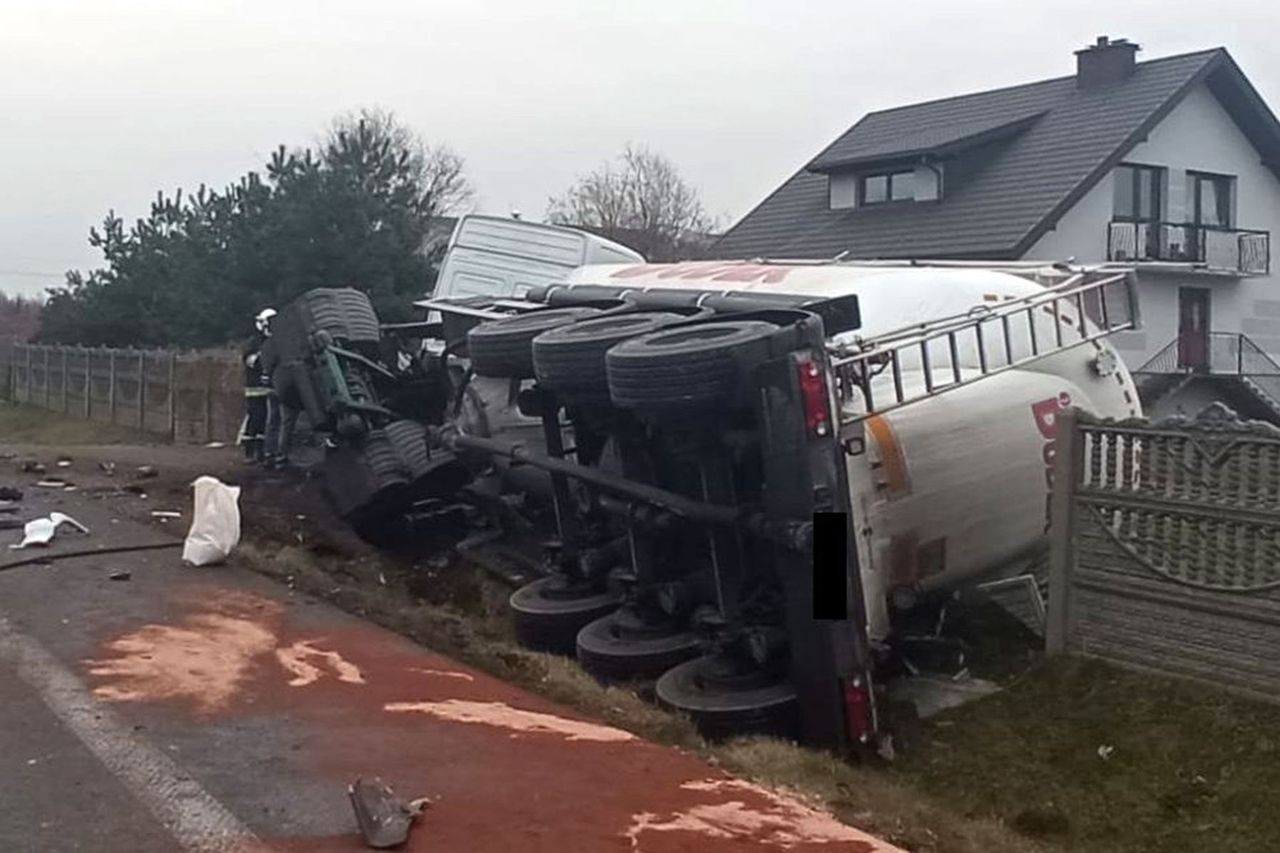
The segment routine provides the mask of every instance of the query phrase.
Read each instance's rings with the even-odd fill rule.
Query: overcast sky
[[[1226,46],[1274,109],[1280,106],[1280,6],[1264,2],[1128,2],[1124,0],[903,0],[871,3],[846,0],[642,0],[636,3],[595,0],[300,2],[289,0],[112,2],[108,0],[0,0],[0,289],[32,293],[59,282],[64,269],[92,266],[98,260],[86,243],[87,230],[111,207],[129,219],[142,215],[158,189],[222,186],[261,164],[275,146],[311,144],[334,115],[364,106],[390,108],[431,142],[446,142],[465,157],[480,211],[541,217],[548,197],[631,142],[645,143],[672,158],[725,225],[739,217],[822,147],[869,110],[1072,73],[1073,51],[1103,33],[1140,42],[1140,60],[1214,46]]]

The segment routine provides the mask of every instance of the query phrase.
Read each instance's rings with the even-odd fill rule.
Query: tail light
[[[842,682],[842,689],[847,735],[852,743],[868,743],[874,733],[875,723],[869,680],[860,675],[855,675],[851,679]]]
[[[825,437],[830,431],[828,393],[821,365],[812,359],[803,359],[797,362],[798,379],[807,429],[813,434]]]

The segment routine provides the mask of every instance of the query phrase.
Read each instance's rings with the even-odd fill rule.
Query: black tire
[[[610,395],[615,406],[637,409],[664,409],[725,403],[732,399],[737,389],[742,365],[767,356],[769,339],[778,329],[772,324],[760,321],[723,321],[663,330],[624,341],[609,349],[606,359]]]
[[[530,649],[566,655],[574,654],[577,633],[587,624],[611,612],[621,604],[622,596],[620,592],[569,580],[561,576],[551,576],[527,584],[514,592],[508,601],[513,612],[515,635],[521,645]]]
[[[656,622],[645,618],[630,607],[624,607],[584,626],[577,635],[576,645],[578,661],[589,674],[604,682],[649,681],[656,679],[669,669],[698,655],[701,649],[697,637],[682,624],[665,619]]]
[[[605,363],[605,352],[616,344],[629,338],[654,332],[686,318],[677,314],[661,312],[639,312],[594,318],[558,327],[537,336],[532,343],[533,360],[536,377],[540,383],[558,392],[569,395],[608,396],[608,382]]]
[[[798,700],[794,687],[784,678],[748,668],[721,655],[698,657],[670,669],[657,680],[655,691],[659,703],[665,707],[689,715],[703,736],[715,740],[750,734],[757,734],[793,739],[798,736]]]
[[[557,327],[600,314],[598,309],[586,307],[568,307],[535,311],[481,324],[471,329],[467,336],[469,356],[472,368],[478,375],[499,378],[534,378],[532,342],[538,335]]]
[[[350,288],[320,288],[308,292],[301,297],[310,316],[312,332],[325,331],[338,341],[350,344],[379,344],[381,337],[378,318],[366,293]]]
[[[382,430],[389,444],[393,447],[410,479],[416,479],[422,476],[429,470],[430,464],[425,427],[419,422],[407,420],[399,420],[389,424]]]
[[[317,336],[326,336],[336,344],[371,354],[376,354],[381,337],[378,319],[370,301],[364,293],[350,288],[317,288],[300,295],[284,309],[272,324],[273,363],[301,360],[310,357]]]

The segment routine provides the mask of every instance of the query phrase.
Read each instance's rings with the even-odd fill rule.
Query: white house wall
[[[1269,231],[1274,238],[1280,234],[1280,180],[1260,162],[1260,156],[1205,85],[1196,88],[1125,157],[1126,162],[1166,167],[1167,173],[1164,220],[1183,223],[1191,218],[1184,195],[1187,169],[1236,176],[1236,227]],[[1280,359],[1280,285],[1275,276],[1235,278],[1190,273],[1168,274],[1147,272],[1138,276],[1143,329],[1116,336],[1115,344],[1131,367],[1137,367],[1175,339],[1177,332],[1179,286],[1203,287],[1211,290],[1210,321],[1212,331],[1243,332],[1274,357]],[[1090,190],[1025,256],[1032,259],[1059,260],[1072,257],[1081,262],[1105,261],[1107,229],[1113,211],[1114,173]]]

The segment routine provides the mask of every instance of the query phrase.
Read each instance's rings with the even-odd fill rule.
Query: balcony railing
[[[1280,412],[1280,365],[1245,334],[1214,332],[1207,335],[1183,335],[1173,340],[1132,373],[1140,384],[1145,378],[1176,375],[1223,375],[1240,377],[1268,400]]]
[[[1115,221],[1108,223],[1108,260],[1119,262],[1170,262],[1202,265],[1207,270],[1232,272],[1247,275],[1268,275],[1270,266],[1269,231],[1223,228],[1190,223]]]

